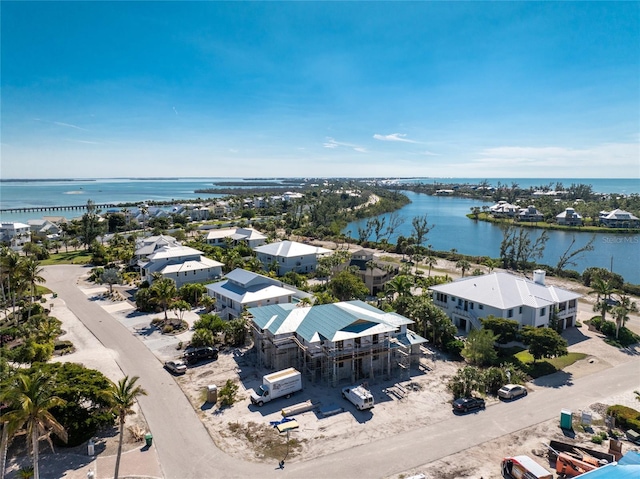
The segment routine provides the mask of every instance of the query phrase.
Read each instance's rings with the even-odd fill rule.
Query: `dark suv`
[[[216,360],[218,357],[218,349],[211,347],[198,347],[185,351],[184,356],[185,361],[189,364],[194,364],[202,360],[207,359],[212,359]]]
[[[456,399],[452,404],[453,410],[457,412],[466,412],[470,410],[477,409],[485,409],[485,402],[482,398],[468,397]]]

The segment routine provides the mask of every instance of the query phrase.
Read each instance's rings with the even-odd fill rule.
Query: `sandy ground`
[[[300,427],[290,434],[289,460],[295,461],[298,456],[307,459],[328,454],[443,420],[451,415],[450,396],[445,385],[462,364],[426,349],[419,366],[412,369],[410,378],[381,379],[368,382],[376,403],[373,412],[359,412],[340,396],[340,389],[306,383],[304,398],[320,404],[321,409],[337,410],[336,414],[324,417],[317,410],[295,415]],[[269,422],[282,420],[281,409],[299,402],[302,398],[281,399],[258,408],[249,403],[249,390],[259,385],[262,375],[270,371],[255,370],[251,349],[222,349],[218,360],[191,367],[185,375],[176,378],[218,446],[228,454],[244,460],[265,461],[281,458],[286,450],[286,437],[278,434]],[[503,456],[525,454],[536,458],[541,464],[549,467],[542,443],[554,438],[561,439],[556,419],[425,465],[419,470],[407,471],[388,479],[402,479],[421,472],[431,479],[499,478],[498,465]],[[55,360],[79,362],[102,371],[114,381],[122,377],[113,352],[105,349],[67,309],[59,298],[54,300],[54,315],[62,320],[66,334],[63,338],[73,342],[78,351]],[[148,326],[155,315],[132,315],[133,306],[125,301],[98,300],[103,307],[124,324],[162,361],[178,357],[181,353],[177,346],[188,341],[192,333],[188,332],[175,336],[161,335],[158,330],[149,334]],[[581,336],[580,341],[570,342],[570,351],[586,352],[589,357],[570,366],[568,370],[576,379],[636,358],[604,343],[599,335],[583,326],[573,330]],[[232,407],[221,409],[217,406],[206,402],[206,388],[212,384],[220,388],[230,379],[239,386],[237,401]],[[432,274],[448,274],[454,278],[460,276],[450,262],[440,259]],[[106,452],[115,451],[117,437],[107,434],[99,438],[100,448]],[[584,321],[592,316],[592,298],[588,297],[580,303],[579,320]],[[609,399],[608,404],[623,404],[639,408],[632,394]],[[82,281],[79,286],[95,300],[105,289]],[[548,278],[548,282],[585,293],[585,288],[577,284]],[[640,331],[640,320],[635,315],[628,325],[632,330]],[[604,410],[602,405],[596,404],[592,406],[595,419]],[[184,318],[190,325],[198,316],[197,312],[190,312]],[[143,416],[130,417],[130,424],[144,424]],[[130,448],[139,446],[129,436],[128,443]],[[591,435],[576,438],[588,442]],[[535,390],[535,384],[527,384],[528,388]]]

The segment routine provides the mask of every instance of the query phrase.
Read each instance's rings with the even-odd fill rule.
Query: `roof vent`
[[[543,270],[537,269],[539,270],[534,270],[533,275],[533,281],[536,283],[544,286],[545,284],[545,278],[546,272]]]

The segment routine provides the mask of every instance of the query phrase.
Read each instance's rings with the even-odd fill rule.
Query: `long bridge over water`
[[[23,207],[17,208],[4,208],[0,209],[0,213],[18,213],[41,212],[63,211],[84,210],[88,207],[86,203],[81,205],[50,206]],[[104,204],[94,204],[93,206],[98,209],[114,208],[120,206],[113,203],[106,203]]]

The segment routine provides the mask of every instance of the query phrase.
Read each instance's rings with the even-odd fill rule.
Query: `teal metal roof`
[[[362,301],[349,301],[337,303],[320,305],[303,308],[297,308],[292,304],[283,304],[252,308],[248,310],[253,316],[255,324],[262,329],[267,329],[273,334],[279,334],[295,332],[308,342],[314,342],[325,339],[335,341],[338,333],[346,333],[356,337],[372,334],[395,331],[400,324],[409,324],[413,322],[395,313],[386,313]],[[292,330],[286,330],[289,325]],[[282,328],[286,320],[287,324]]]

